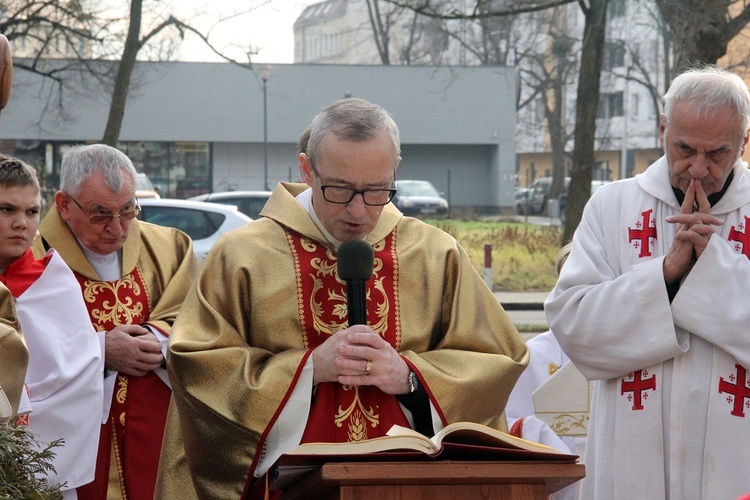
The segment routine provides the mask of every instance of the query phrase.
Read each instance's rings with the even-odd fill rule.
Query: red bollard
[[[492,275],[492,264],[491,266],[492,256],[491,254],[492,250],[492,244],[484,244],[484,281],[491,291],[493,290]]]

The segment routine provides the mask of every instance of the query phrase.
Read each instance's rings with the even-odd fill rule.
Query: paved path
[[[537,334],[547,330],[548,326],[545,314],[543,308],[543,302],[548,297],[548,292],[493,292],[498,300],[503,306],[511,319],[520,331],[526,341]]]

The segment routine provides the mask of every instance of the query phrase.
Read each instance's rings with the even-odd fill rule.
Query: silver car
[[[220,236],[253,220],[238,210],[236,206],[216,204],[190,200],[146,198],[139,200],[141,211],[137,218],[144,221],[181,230],[190,236],[193,241],[194,252],[199,262],[203,262],[210,249]]]
[[[266,202],[271,197],[271,191],[226,191],[222,192],[216,192],[194,196],[189,199],[231,205],[236,205],[239,211],[253,219],[257,219]]]

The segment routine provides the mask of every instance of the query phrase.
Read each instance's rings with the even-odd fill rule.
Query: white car
[[[261,211],[273,192],[270,191],[227,191],[223,192],[216,192],[195,196],[188,199],[232,205],[236,205],[240,211],[254,219],[258,218]]]
[[[210,249],[220,236],[253,220],[238,210],[236,206],[211,203],[190,200],[146,198],[138,200],[141,208],[138,219],[159,225],[176,228],[188,234],[193,241],[194,252],[199,262],[203,262]]]

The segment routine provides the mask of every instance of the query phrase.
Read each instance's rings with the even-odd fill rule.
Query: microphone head
[[[374,258],[374,252],[372,246],[364,240],[350,240],[341,244],[338,249],[337,271],[339,278],[346,281],[354,279],[367,280],[371,278],[373,272]]]

